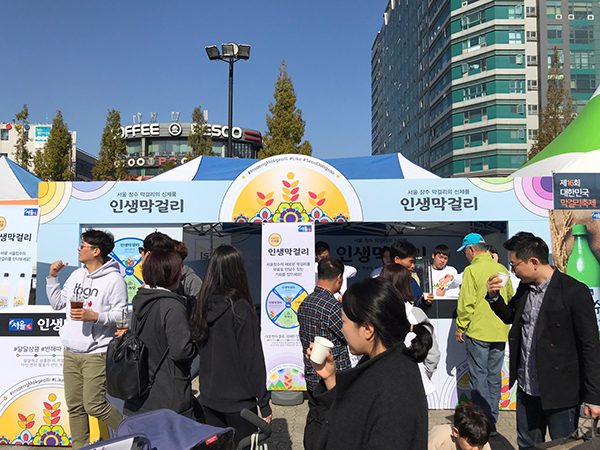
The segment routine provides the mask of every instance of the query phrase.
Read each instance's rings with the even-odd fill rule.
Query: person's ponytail
[[[412,331],[416,336],[411,340],[411,345],[404,350],[404,353],[409,357],[419,363],[424,361],[433,344],[433,339],[430,331],[424,324],[417,324],[412,326]]]

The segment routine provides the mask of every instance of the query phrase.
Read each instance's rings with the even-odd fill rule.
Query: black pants
[[[307,416],[303,441],[305,450],[313,450],[317,448],[320,432],[323,424],[327,417],[328,412],[328,408],[317,400],[314,396],[312,390],[307,387],[308,403],[309,410]]]
[[[235,441],[236,446],[244,438],[259,430],[255,426],[241,417],[239,412],[235,413],[225,413],[217,411],[202,405],[206,422],[206,424],[220,428],[231,427],[236,430]],[[253,408],[247,408],[255,414],[258,414],[257,406]]]

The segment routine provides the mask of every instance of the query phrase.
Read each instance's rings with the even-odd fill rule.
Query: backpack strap
[[[158,304],[159,300],[155,300],[149,308],[147,313],[144,317],[141,322],[138,322],[137,317],[132,313],[132,330],[139,338],[139,332],[143,327],[146,321],[150,315],[151,310]],[[162,356],[160,361],[153,373],[150,375],[149,384],[149,388],[151,388],[155,380],[157,374],[169,351],[169,345]],[[135,319],[135,325],[133,324]]]

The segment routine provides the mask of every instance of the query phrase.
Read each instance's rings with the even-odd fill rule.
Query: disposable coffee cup
[[[501,281],[501,287],[505,287],[507,284],[510,277],[509,274],[500,272],[500,273],[497,274],[497,276]]]
[[[83,307],[84,302],[83,299],[79,299],[75,298],[70,300],[70,305],[71,309],[82,309]]]
[[[334,345],[332,342],[325,338],[319,336],[315,337],[311,355],[310,359],[317,364],[323,364],[325,361],[327,353],[329,350],[333,349]]]

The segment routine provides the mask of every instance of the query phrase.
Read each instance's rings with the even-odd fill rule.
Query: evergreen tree
[[[209,130],[200,106],[194,108],[192,115],[192,126],[188,138],[188,144],[191,149],[186,155],[187,160],[189,160],[202,155],[210,156],[214,156],[214,152],[212,150],[212,141],[208,134]]]
[[[312,147],[308,140],[300,144],[304,135],[305,129],[305,122],[302,118],[302,111],[296,107],[296,96],[291,79],[288,75],[285,60],[281,63],[279,75],[275,84],[275,90],[274,95],[275,103],[271,102],[268,107],[271,115],[267,115],[266,120],[268,130],[265,134],[264,139],[264,146],[257,156],[261,159],[275,155],[284,154],[298,154],[311,155],[312,151]]]
[[[121,123],[120,112],[113,109],[108,111],[106,122],[101,139],[99,157],[92,171],[94,180],[124,180],[127,176],[127,172],[124,159],[127,157],[127,150],[125,141],[121,135]]]
[[[67,126],[64,122],[61,111],[57,110],[48,139],[42,150],[37,150],[34,159],[34,171],[36,175],[43,179],[50,181],[72,181],[74,177],[70,161],[70,153],[72,145],[72,139]]]
[[[27,104],[24,104],[22,110],[18,113],[15,116],[16,121],[20,121],[21,125],[18,131],[18,137],[15,146],[15,155],[17,164],[29,171],[29,167],[32,157],[27,146],[29,140],[26,136],[25,124],[26,125],[30,124],[27,120],[29,116]]]
[[[528,154],[528,159],[533,158],[549,144],[570,124],[573,119],[573,108],[570,90],[565,89],[564,75],[557,47],[554,47],[551,66],[548,76],[547,105],[541,108],[539,118],[540,125],[538,132],[537,140],[532,146]]]

